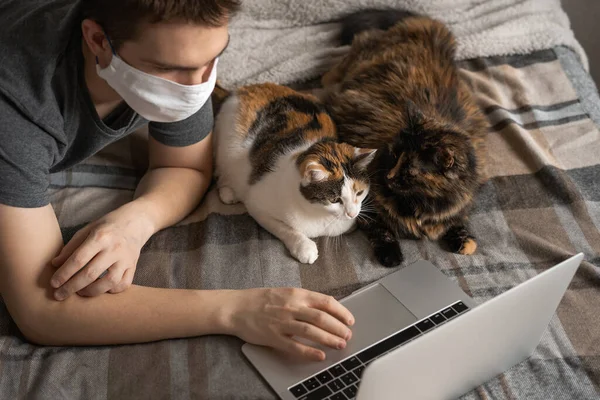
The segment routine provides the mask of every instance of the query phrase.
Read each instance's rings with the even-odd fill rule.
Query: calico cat
[[[451,251],[462,254],[473,254],[478,244],[466,228],[468,212],[477,190],[485,180],[484,167],[485,156],[484,139],[486,123],[467,86],[461,79],[454,60],[456,44],[453,36],[444,24],[430,18],[393,10],[369,10],[350,15],[343,22],[343,37],[351,47],[347,56],[321,79],[326,92],[324,100],[337,126],[340,139],[352,145],[378,149],[369,169],[371,174],[371,194],[376,212],[367,214],[362,228],[366,231],[377,258],[384,266],[391,267],[402,263],[403,257],[398,241],[400,237],[445,239]]]
[[[300,93],[286,87],[267,83],[242,87],[228,96],[220,106],[215,125],[215,147],[217,186],[221,200],[227,204],[243,202],[251,216],[264,228],[280,239],[296,259],[303,263],[314,263],[318,256],[317,244],[308,238],[340,235],[352,229],[370,187],[366,170],[375,153],[373,149],[364,150],[337,141],[336,128],[322,104],[313,96]],[[219,89],[220,97],[224,93]]]

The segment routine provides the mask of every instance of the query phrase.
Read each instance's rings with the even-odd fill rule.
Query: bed
[[[586,256],[533,357],[465,395],[462,399],[588,399],[600,397],[600,160],[600,100],[580,55],[567,46],[553,46],[523,54],[466,58],[459,63],[463,77],[473,89],[489,123],[489,181],[479,193],[470,223],[480,245],[474,256],[462,256],[445,252],[437,242],[403,240],[404,266],[421,259],[430,260],[478,302],[483,303],[580,251]],[[234,337],[214,336],[134,345],[72,348],[38,347],[25,341],[0,299],[0,399],[275,399],[275,395],[241,354],[242,341]],[[337,240],[319,238],[320,257],[314,265],[302,265],[292,259],[280,241],[261,228],[246,214],[242,205],[224,206],[212,188],[199,208],[177,226],[160,231],[144,246],[133,283],[148,286],[203,289],[295,286],[327,293],[339,298],[394,271],[377,265],[364,234],[358,230]],[[145,156],[146,135],[142,131],[114,144],[81,165],[51,177],[52,199],[65,241],[88,222],[130,200],[147,163]]]

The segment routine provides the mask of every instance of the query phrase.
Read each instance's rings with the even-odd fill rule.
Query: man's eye
[[[364,190],[362,190],[358,192],[357,195],[357,196],[361,196],[364,192]]]

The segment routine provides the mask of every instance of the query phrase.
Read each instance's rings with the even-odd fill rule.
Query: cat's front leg
[[[218,194],[221,201],[225,204],[230,205],[238,203],[239,201],[234,191],[231,187],[227,186],[222,186],[218,188]]]
[[[296,259],[302,263],[307,264],[313,264],[317,260],[318,256],[318,248],[315,242],[307,237],[300,234],[300,236],[288,242],[284,241],[287,247],[290,252]]]
[[[462,224],[451,227],[445,235],[444,239],[448,244],[449,247],[452,252],[464,255],[472,255],[476,251],[477,247],[477,243],[474,237],[467,229],[464,224]]]
[[[404,258],[402,253],[397,235],[382,221],[378,215],[374,214],[370,214],[367,218],[361,218],[360,228],[364,230],[370,242],[377,260],[384,266],[389,268],[397,266],[401,264]]]
[[[283,222],[270,216],[257,212],[254,213],[249,211],[253,218],[265,229],[282,241],[290,252],[292,256],[302,263],[307,264],[313,264],[318,257],[318,249],[316,243],[301,232],[289,226]]]

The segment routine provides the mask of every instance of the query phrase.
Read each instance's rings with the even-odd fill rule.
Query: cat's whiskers
[[[335,236],[328,236],[326,239],[326,244],[327,244],[331,241],[333,241],[333,250],[336,252],[342,248],[342,242],[341,244],[342,238],[340,237],[344,235],[337,235]],[[341,215],[337,216],[333,216],[331,221],[325,226],[324,231],[328,228],[334,223],[341,220]]]
[[[374,201],[371,199],[367,199],[369,200],[364,201],[362,205],[361,204],[361,209],[374,208]]]
[[[375,214],[377,213],[375,209],[372,209],[366,208],[362,210],[360,214]]]
[[[384,169],[380,169],[382,170],[376,170],[369,173],[366,175],[370,178],[372,178],[374,175],[386,172]]]
[[[365,209],[360,213],[364,215],[371,214],[376,214],[377,212],[377,210],[373,209]]]
[[[362,217],[363,219],[374,220],[374,218],[368,214],[366,213],[362,213],[357,216],[358,217]]]
[[[341,251],[343,247],[343,243],[341,243],[347,239],[342,235],[338,235],[337,238],[336,243],[337,241],[338,246],[336,246],[336,249],[340,251]]]
[[[367,215],[360,215],[356,217],[366,224],[370,224],[368,223],[373,222],[376,221],[371,217]]]
[[[363,206],[361,209],[361,213],[366,213],[364,212],[371,213],[375,213],[377,212],[377,208],[375,206],[367,205],[368,206]]]
[[[325,229],[329,228],[333,223],[340,220],[340,216],[333,216],[331,221],[325,226]]]

